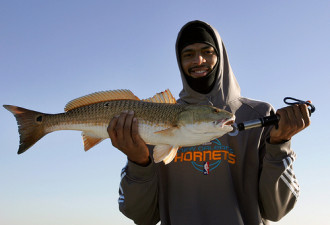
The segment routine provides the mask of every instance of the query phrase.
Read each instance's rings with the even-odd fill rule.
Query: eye
[[[209,55],[213,55],[215,52],[213,48],[208,48],[203,51],[205,55],[206,54]]]
[[[183,55],[182,53],[182,58],[187,58],[192,57],[193,54],[191,53],[184,53]]]

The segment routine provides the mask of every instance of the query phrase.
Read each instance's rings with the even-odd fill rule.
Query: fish
[[[154,162],[158,163],[162,161],[166,164],[170,163],[174,158],[179,148],[183,147],[199,145],[220,137],[233,130],[232,124],[234,123],[235,115],[225,110],[206,105],[194,105],[178,104],[169,89],[159,93],[150,98],[141,100],[129,90],[125,89],[118,90],[101,91],[86,95],[75,99],[66,104],[63,113],[51,114],[35,111],[12,105],[2,105],[14,115],[17,121],[20,139],[19,144],[18,154],[25,152],[44,136],[52,132],[62,130],[75,130],[82,131],[82,135],[84,150],[87,151],[105,139],[109,138],[107,128],[111,119],[124,111],[134,111],[134,115],[138,122],[138,130],[139,134],[146,144],[154,146],[153,153]]]

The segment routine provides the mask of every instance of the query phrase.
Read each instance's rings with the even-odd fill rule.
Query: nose
[[[200,54],[196,54],[193,60],[193,63],[199,65],[200,65],[206,62],[206,59],[202,56],[204,55],[202,55],[199,53]]]

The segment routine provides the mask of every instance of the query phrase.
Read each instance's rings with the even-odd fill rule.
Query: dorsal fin
[[[133,94],[130,90],[113,90],[111,91],[103,91],[97,92],[80,97],[73,100],[72,100],[66,104],[65,109],[64,109],[66,112],[76,108],[84,106],[101,102],[117,100],[141,100]]]
[[[142,100],[143,101],[157,103],[168,103],[175,104],[176,102],[176,100],[171,93],[169,89],[167,89],[163,92],[157,93],[157,94],[150,98]]]

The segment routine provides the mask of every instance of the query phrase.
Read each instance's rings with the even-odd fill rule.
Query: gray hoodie
[[[203,145],[197,146],[180,148],[174,160],[168,165],[151,163],[148,167],[142,167],[129,161],[123,170],[119,193],[119,207],[121,212],[138,224],[155,224],[160,221],[162,225],[253,225],[268,224],[268,220],[277,221],[289,212],[295,205],[299,192],[299,187],[292,168],[292,164],[295,159],[295,154],[290,148],[290,142],[277,145],[271,145],[266,141],[269,136],[270,128],[257,128],[249,130],[230,133]],[[269,104],[262,102],[245,98],[240,95],[240,88],[230,66],[224,45],[217,31],[209,25],[200,21],[193,21],[192,23],[200,23],[211,28],[217,41],[220,62],[215,85],[209,94],[200,94],[189,87],[185,79],[180,63],[179,64],[183,86],[178,103],[183,104],[208,104],[227,110],[235,114],[237,123],[269,115],[273,109]],[[181,31],[177,37],[180,38]],[[177,55],[179,54],[176,45]],[[153,146],[149,146],[151,151]]]

